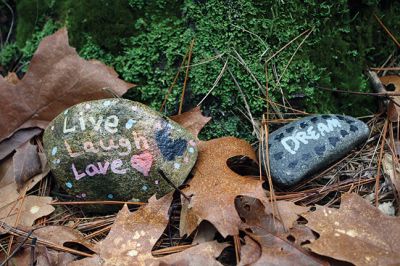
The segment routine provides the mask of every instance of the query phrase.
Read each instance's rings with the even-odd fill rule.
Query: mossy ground
[[[68,27],[71,41],[82,57],[98,59],[114,67],[123,79],[139,85],[125,96],[158,109],[192,40],[195,39],[193,58],[185,100],[185,109],[195,106],[207,94],[224,65],[224,61],[229,60],[228,67],[236,79],[243,91],[254,117],[259,118],[266,109],[262,91],[243,65],[237,61],[238,53],[263,87],[266,82],[264,63],[272,54],[306,30],[314,30],[303,43],[304,35],[268,62],[270,96],[278,102],[282,102],[282,94],[295,105],[301,99],[299,107],[314,113],[343,113],[357,116],[373,113],[376,105],[371,98],[330,93],[320,90],[319,86],[360,91],[369,91],[369,85],[363,72],[367,66],[379,66],[396,48],[373,17],[375,13],[394,34],[400,33],[400,27],[397,16],[400,10],[400,2],[371,0],[349,1],[345,0],[324,2],[313,0],[302,1],[188,0],[175,1],[157,0],[153,1],[137,0],[98,1],[20,0],[16,6],[17,20],[15,34],[16,43],[6,44],[0,53],[0,65],[7,66],[22,54],[20,62],[27,64],[41,38],[64,25]],[[210,138],[226,135],[233,135],[254,141],[251,124],[242,113],[245,109],[243,99],[227,70],[219,83],[203,104],[203,111],[214,118],[204,131],[202,138]],[[176,113],[184,80],[184,72],[179,79],[167,103],[165,113],[170,114]],[[207,61],[217,54],[224,54],[221,58]]]

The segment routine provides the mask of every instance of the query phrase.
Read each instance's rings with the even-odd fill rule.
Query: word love
[[[294,155],[299,150],[301,142],[302,143],[307,145],[309,140],[318,140],[321,136],[325,136],[325,134],[331,132],[336,128],[340,128],[342,123],[336,119],[332,118],[326,120],[326,124],[324,123],[318,123],[316,126],[318,131],[314,130],[313,126],[308,127],[306,131],[299,131],[295,133],[291,136],[286,137],[281,140],[281,143],[285,149],[285,150]]]
[[[116,174],[125,174],[129,170],[127,169],[121,169],[119,168],[123,165],[122,160],[118,159],[111,161],[111,165],[108,161],[103,162],[105,163],[97,162],[97,166],[94,164],[90,164],[86,167],[84,172],[79,173],[74,163],[72,163],[72,169],[75,179],[78,180],[88,175],[89,176],[93,176],[98,174],[105,175],[107,174],[110,167],[111,166],[111,171]]]
[[[93,163],[86,166],[85,170],[81,172],[78,171],[74,163],[71,164],[72,171],[76,180],[79,180],[86,176],[102,175],[106,175],[110,169],[112,173],[121,175],[126,174],[129,169],[125,168],[121,169],[123,163],[121,159],[114,159],[110,165],[109,161]],[[150,152],[146,151],[140,154],[133,155],[130,160],[131,166],[139,172],[143,174],[144,176],[148,176],[154,160],[153,156]]]
[[[100,151],[107,152],[115,150],[118,152],[119,156],[125,156],[130,154],[132,149],[132,145],[130,140],[126,138],[122,137],[115,141],[111,138],[105,141],[101,139],[96,142],[92,141],[87,141],[82,144],[82,151],[73,151],[73,150],[67,140],[64,140],[64,144],[68,153],[71,158],[79,157],[85,153],[99,153]],[[138,150],[145,149],[149,149],[149,144],[145,137],[139,135],[134,131],[132,131],[132,135],[134,147]]]

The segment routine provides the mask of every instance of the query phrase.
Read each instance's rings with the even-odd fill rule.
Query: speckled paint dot
[[[103,105],[107,107],[108,105],[109,107],[111,103],[108,99],[107,101],[105,101],[104,100]]]
[[[74,185],[70,182],[66,182],[66,187],[68,188],[72,188],[73,186]]]
[[[113,199],[114,195],[113,197],[113,194],[109,194],[108,193],[107,198],[112,199]]]
[[[58,148],[57,147],[53,147],[51,153],[53,156],[56,155]]]
[[[189,147],[188,151],[190,152],[188,153],[194,153],[194,148],[190,147]]]
[[[68,110],[66,110],[65,109],[64,114],[67,114],[68,112]]]
[[[190,140],[189,143],[191,146],[196,146],[196,142],[192,140]]]
[[[54,126],[51,126],[51,130],[54,130]]]
[[[85,107],[85,109],[90,109],[91,105],[90,107],[90,104],[86,104]]]
[[[143,191],[147,191],[148,189],[149,188],[145,185],[143,185],[142,188]]]
[[[36,206],[31,207],[30,209],[30,213],[35,214],[38,212],[39,212],[40,208],[41,207],[34,205]]]
[[[131,119],[129,119],[126,124],[125,126],[127,130],[128,129],[132,128],[133,125],[136,124],[136,121]]]
[[[184,157],[184,162],[187,163],[189,162],[189,158],[188,157]]]
[[[137,111],[137,107],[136,106],[132,106],[131,108],[133,111]]]
[[[59,164],[60,163],[60,159],[56,159],[52,161],[54,165],[55,164]]]
[[[85,198],[87,196],[86,193],[82,193],[81,196],[83,198]]]
[[[158,185],[159,185],[159,180],[155,180],[155,184]]]
[[[79,112],[79,115],[82,116],[84,114],[81,110],[81,112]]]
[[[174,165],[175,170],[176,169],[180,169],[181,166],[180,163],[175,162]]]

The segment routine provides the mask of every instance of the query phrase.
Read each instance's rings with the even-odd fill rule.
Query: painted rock
[[[195,139],[189,132],[173,121],[159,113],[142,104],[124,99],[105,99],[96,101],[91,101],[78,104],[66,110],[55,118],[46,129],[44,135],[44,144],[52,172],[60,186],[70,195],[77,200],[96,200],[145,201],[155,193],[160,197],[175,189],[159,175],[159,170],[163,171],[169,180],[177,186],[182,184],[192,168],[197,158],[197,149]],[[96,212],[101,210],[93,208]]]
[[[275,131],[269,135],[269,154],[271,175],[275,184],[285,187],[293,185],[305,178],[328,166],[345,155],[354,148],[366,140],[369,134],[369,127],[363,122],[350,116],[336,115],[315,115],[290,123]]]

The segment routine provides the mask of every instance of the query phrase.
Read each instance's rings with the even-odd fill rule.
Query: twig
[[[182,67],[185,62],[188,55],[188,51],[187,51],[184,56],[182,60],[181,65],[179,67],[174,79],[172,83],[168,89],[167,93],[164,98],[163,102],[160,108],[160,112],[162,112],[163,109],[170,94],[171,94],[172,90],[176,83],[180,74]]]
[[[10,10],[12,18],[10,28],[5,41],[4,44],[7,44],[11,35],[12,30],[14,25],[14,13],[12,8],[6,1],[2,0],[2,1],[6,7]]]
[[[188,78],[190,66],[192,55],[194,43],[195,40],[193,39],[190,45],[189,52],[188,60],[187,65],[185,77],[182,91],[179,108],[178,111],[179,116],[181,114],[184,100],[184,97],[186,89]]]
[[[380,151],[379,155],[377,171],[375,186],[375,205],[377,208],[379,204],[378,199],[379,189],[379,185],[381,169],[381,164],[383,156],[384,147],[389,121],[388,117],[385,121],[383,133],[381,141]]]
[[[27,235],[24,238],[21,243],[18,244],[18,245],[10,255],[4,260],[0,266],[2,266],[6,265],[9,260],[16,254],[29,238],[31,235],[33,231],[31,231],[33,230],[29,231]]]
[[[305,34],[311,30],[309,29],[307,29],[286,44],[271,56],[264,62],[267,63],[282,51],[292,43]]]
[[[133,205],[143,205],[147,203],[139,202],[133,202],[127,201],[129,202],[123,201],[79,201],[65,202],[61,202],[55,201],[50,204],[52,205],[89,205],[93,204],[112,205],[119,204],[124,205],[122,204]]]
[[[35,236],[31,241],[31,253],[30,266],[34,266],[35,254],[36,245],[37,239]]]
[[[389,36],[400,49],[400,44],[399,42],[389,30],[384,24],[381,20],[381,19],[378,18],[376,14],[374,14],[375,19],[376,19],[381,26]]]
[[[158,172],[164,180],[176,190],[186,199],[189,201],[190,201],[190,198],[181,190],[169,179],[161,169],[158,169]]]
[[[202,99],[197,105],[198,106],[202,104],[203,102],[215,88],[218,84],[224,73],[227,67],[229,59],[227,60],[226,60],[224,65],[219,74],[214,82],[214,83],[212,87]]]

